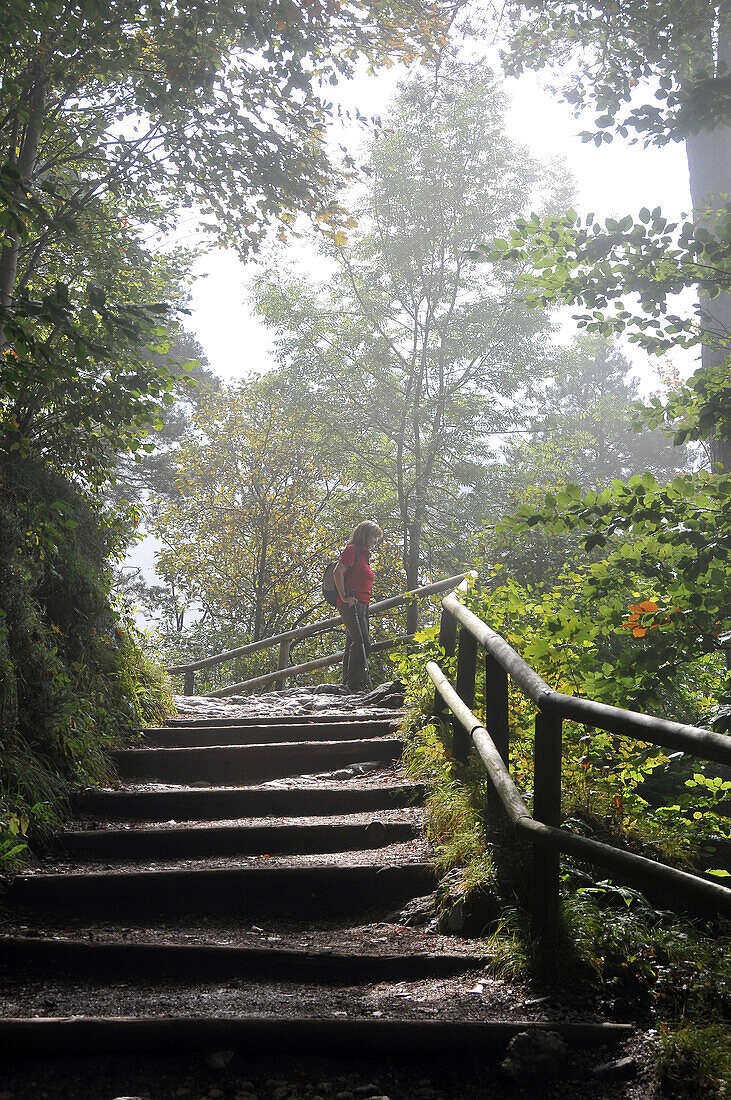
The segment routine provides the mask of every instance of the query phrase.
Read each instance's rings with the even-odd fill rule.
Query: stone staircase
[[[434,921],[412,926],[403,917],[404,905],[434,890],[436,876],[421,825],[422,786],[405,780],[398,764],[401,751],[397,712],[172,720],[166,727],[144,730],[139,747],[116,752],[120,787],[87,791],[79,798],[77,823],[60,837],[56,855],[11,881],[3,899],[4,925],[0,943],[1,1006],[0,1045],[22,1054],[215,1050],[299,1051],[311,1055],[466,1052],[503,1056],[511,1037],[523,1031],[559,1031],[575,1045],[627,1038],[625,1025],[548,1018],[539,998],[530,1010],[506,984],[482,975],[486,962],[479,942],[441,936]]]

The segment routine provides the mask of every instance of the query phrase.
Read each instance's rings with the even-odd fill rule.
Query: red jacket
[[[370,597],[374,580],[374,573],[369,564],[369,550],[363,547],[356,547],[355,544],[349,543],[340,556],[340,562],[346,566],[346,574],[344,580],[344,586],[346,594],[353,593],[357,600],[366,604],[370,603]],[[340,607],[343,602],[338,596],[336,607]]]

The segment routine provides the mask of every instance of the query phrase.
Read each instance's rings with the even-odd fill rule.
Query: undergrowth
[[[12,871],[42,849],[68,813],[69,798],[77,787],[110,780],[112,772],[108,750],[144,724],[161,720],[172,707],[166,677],[148,658],[142,636],[113,603],[108,562],[119,546],[120,532],[114,516],[106,516],[100,502],[39,462],[6,460],[0,469],[0,557],[6,565],[0,576],[0,871]]]
[[[490,969],[496,976],[547,981],[569,997],[581,990],[619,1019],[639,1019],[659,1034],[658,1072],[668,1097],[721,1097],[731,1076],[731,1042],[727,1025],[731,1007],[731,926],[721,918],[711,921],[693,920],[656,906],[640,892],[610,881],[595,871],[563,857],[562,910],[559,946],[549,960],[531,931],[527,908],[527,873],[522,877],[515,866],[522,859],[504,832],[486,819],[486,772],[473,753],[467,766],[460,765],[451,754],[451,725],[433,720],[433,687],[424,672],[425,657],[436,657],[453,680],[454,668],[438,649],[435,630],[423,632],[418,651],[401,659],[398,672],[407,685],[407,704],[405,760],[408,775],[429,783],[425,809],[427,834],[435,848],[437,868],[442,875],[458,867],[463,893],[488,892],[500,901],[501,914],[482,930]],[[677,840],[676,829],[663,834],[657,821],[644,830],[640,812],[641,801],[628,786],[626,799],[619,798],[610,781],[603,786],[586,773],[586,732],[577,730],[575,741],[568,739],[569,768],[565,786],[565,807],[572,829],[687,868],[693,866],[687,846]],[[531,746],[514,730],[510,767],[530,807],[532,795]],[[598,745],[593,762],[601,761],[616,745]],[[635,768],[638,785],[648,772]]]

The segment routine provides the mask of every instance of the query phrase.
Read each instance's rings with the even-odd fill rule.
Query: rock
[[[361,698],[364,704],[370,705],[387,701],[396,708],[402,706],[405,698],[405,689],[404,684],[400,681],[395,681],[382,684],[366,694]]]
[[[213,1087],[209,1089],[208,1096],[216,1100],[220,1100],[220,1098],[224,1096],[224,1091],[217,1087]]]
[[[412,899],[400,910],[388,916],[389,923],[395,923],[400,925],[417,927],[427,924],[435,916],[436,900],[434,893]]]
[[[356,775],[362,775],[379,770],[383,770],[385,765],[383,760],[379,761],[375,761],[359,762],[351,765],[349,769]]]
[[[465,898],[460,898],[443,911],[439,919],[439,931],[448,934],[461,934],[464,930],[466,922],[465,907]]]
[[[232,1060],[235,1053],[231,1050],[221,1050],[212,1052],[206,1056],[206,1062],[211,1068],[218,1069],[225,1068]]]
[[[610,1080],[625,1080],[635,1075],[637,1071],[637,1061],[633,1056],[628,1056],[598,1065],[592,1069],[592,1075],[595,1079]]]
[[[357,1098],[366,1098],[369,1100],[374,1097],[379,1093],[379,1087],[372,1083],[359,1086],[353,1088],[353,1095]]]
[[[477,889],[467,894],[465,889],[463,872],[458,868],[447,873],[440,882],[437,891],[437,905],[441,911],[437,928],[444,934],[454,934],[466,937],[480,936],[492,925],[500,919],[502,909],[500,901],[495,895],[486,889]]]
[[[558,1073],[567,1056],[567,1047],[560,1035],[555,1032],[546,1032],[538,1029],[518,1033],[511,1039],[508,1049],[508,1054],[502,1064],[503,1071],[515,1080],[527,1079],[550,1078]]]
[[[323,778],[325,774],[330,778],[338,780],[346,780],[375,771],[382,770],[386,766],[384,761],[368,761],[355,763],[344,768],[330,773],[323,773]]]

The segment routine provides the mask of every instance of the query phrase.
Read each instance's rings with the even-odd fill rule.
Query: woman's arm
[[[338,593],[343,603],[349,606],[353,606],[356,602],[354,597],[346,595],[345,582],[345,577],[346,573],[350,567],[341,561],[336,566],[333,573],[333,579]]]

